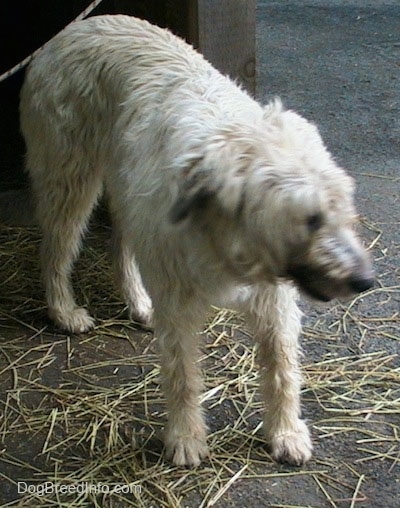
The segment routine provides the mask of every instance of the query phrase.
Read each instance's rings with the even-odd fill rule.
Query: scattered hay
[[[355,507],[367,501],[374,489],[370,466],[389,475],[399,468],[400,409],[399,315],[393,303],[400,293],[400,286],[381,285],[344,306],[339,304],[322,310],[311,325],[307,320],[303,335],[304,349],[315,361],[304,360],[304,405],[312,423],[317,452],[310,464],[300,469],[280,466],[272,462],[263,441],[260,425],[262,406],[257,394],[257,374],[252,344],[240,317],[228,311],[216,309],[206,328],[201,364],[204,368],[206,388],[201,400],[208,409],[211,458],[196,469],[178,469],[163,461],[162,433],[166,415],[159,383],[159,368],[155,342],[150,332],[138,329],[126,319],[123,306],[113,289],[106,246],[109,238],[107,227],[97,227],[89,239],[75,279],[79,300],[85,302],[99,318],[96,330],[78,337],[62,334],[47,321],[37,260],[39,238],[35,229],[3,228],[0,240],[2,303],[0,309],[0,384],[2,388],[0,419],[0,477],[3,481],[3,506],[38,507],[202,507],[225,507],[251,504],[251,495],[268,496],[268,506],[285,508],[306,506]],[[373,236],[370,247],[385,257],[385,251],[380,246],[380,231],[372,225],[367,225]],[[17,482],[36,486],[36,490],[24,494],[15,502]],[[50,481],[54,488],[37,490]],[[69,491],[54,490],[56,485]]]

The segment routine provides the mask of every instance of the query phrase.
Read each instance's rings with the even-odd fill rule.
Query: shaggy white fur
[[[353,181],[335,164],[320,138],[317,128],[295,113],[284,109],[278,100],[263,108],[227,77],[220,74],[191,47],[169,32],[128,16],[101,16],[73,24],[52,40],[30,65],[21,95],[21,124],[27,147],[27,165],[35,197],[37,216],[43,230],[42,267],[50,317],[61,327],[72,332],[83,332],[95,325],[91,316],[74,301],[70,275],[90,213],[105,188],[115,228],[114,247],[117,279],[134,319],[153,323],[160,345],[163,383],[169,415],[165,439],[168,456],[178,465],[196,465],[207,454],[206,427],[199,403],[201,380],[196,362],[198,333],[210,304],[233,306],[247,312],[259,348],[261,391],[265,404],[265,432],[274,458],[299,465],[310,458],[312,445],[307,427],[300,418],[298,351],[300,312],[295,304],[297,286],[318,299],[326,300],[366,289],[373,283],[369,262],[352,229],[355,214],[352,201]]]

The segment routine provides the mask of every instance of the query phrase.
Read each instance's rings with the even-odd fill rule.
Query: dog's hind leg
[[[41,262],[43,279],[45,287],[49,316],[60,328],[77,333],[86,331],[94,326],[94,320],[85,309],[76,305],[71,282],[71,273],[74,261],[78,255],[82,237],[92,210],[101,192],[102,186],[100,175],[95,175],[92,171],[89,177],[85,172],[87,168],[79,167],[82,162],[73,164],[69,161],[63,167],[63,172],[56,171],[48,172],[30,171],[38,221],[42,229]]]
[[[312,446],[308,429],[305,423],[300,417],[300,397],[301,377],[298,361],[299,348],[298,339],[301,329],[301,313],[296,304],[296,290],[288,285],[283,284],[276,286],[258,287],[246,303],[246,310],[254,331],[255,338],[258,343],[258,357],[260,368],[260,385],[261,393],[265,406],[264,429],[274,459],[296,465],[300,465],[306,462],[311,456]]]
[[[152,302],[143,285],[142,279],[133,252],[121,233],[122,228],[118,227],[118,225],[114,223],[112,245],[113,243],[113,258],[114,270],[117,284],[126,304],[128,305],[129,314],[131,319],[147,326],[151,326],[152,322]]]

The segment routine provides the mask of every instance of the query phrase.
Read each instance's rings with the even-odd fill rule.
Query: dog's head
[[[212,139],[202,154],[192,160],[185,169],[181,192],[171,212],[173,223],[190,219],[200,222],[207,231],[212,245],[228,270],[247,281],[291,279],[305,292],[315,298],[324,301],[364,291],[374,284],[371,264],[354,230],[356,218],[353,202],[354,185],[352,180],[333,160],[324,145],[316,127],[292,111],[284,111],[278,102],[266,108],[262,120],[251,128],[238,124]]]

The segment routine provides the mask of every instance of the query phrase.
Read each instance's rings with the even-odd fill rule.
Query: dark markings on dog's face
[[[318,287],[323,280],[323,274],[315,270],[311,270],[310,267],[302,265],[296,265],[298,266],[293,266],[288,269],[288,276],[294,280],[300,288],[307,294],[313,298],[320,301],[327,302],[331,300],[331,297],[323,293]]]
[[[343,280],[332,278],[328,276],[322,271],[306,266],[299,265],[293,267],[288,270],[289,277],[292,278],[302,291],[314,299],[324,302],[328,302],[334,298],[347,297],[353,294],[360,293],[372,288],[374,284],[374,280],[371,272],[357,274],[356,272],[351,274],[350,276]]]
[[[307,245],[302,245],[301,249],[293,250],[287,269],[287,276],[291,279],[307,294],[313,298],[322,301],[328,301],[334,298],[347,297],[353,294],[362,292],[371,288],[374,283],[373,271],[369,258],[351,228],[340,228],[336,231],[330,230],[324,231],[324,226],[320,226],[320,230],[310,235],[310,240]]]

